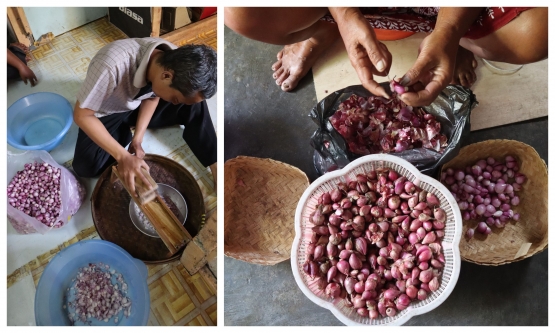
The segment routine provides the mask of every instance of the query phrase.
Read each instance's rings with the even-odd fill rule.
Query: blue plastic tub
[[[122,275],[128,286],[127,296],[132,300],[131,313],[128,318],[122,315],[123,311],[119,315],[119,320],[116,324],[113,316],[109,322],[100,321],[90,318],[93,325],[113,326],[111,325],[133,326],[146,325],[148,321],[150,304],[150,299],[147,281],[148,274],[146,266],[142,261],[134,258],[122,248],[110,242],[102,240],[88,240],[78,242],[60,251],[49,263],[44,270],[38,284],[35,296],[35,317],[37,326],[68,326],[72,324],[68,316],[68,308],[63,295],[67,295],[67,290],[72,284],[72,280],[76,275],[79,269],[86,266],[90,263],[100,263],[107,264]],[[86,325],[76,320],[75,325]]]
[[[73,109],[69,101],[60,95],[48,92],[40,92],[31,94],[20,99],[14,103],[8,108],[7,115],[7,131],[8,143],[13,147],[24,150],[43,150],[50,151],[59,145],[67,133],[73,121]]]

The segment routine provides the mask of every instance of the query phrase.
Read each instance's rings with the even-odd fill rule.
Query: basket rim
[[[342,169],[327,173],[314,181],[305,191],[299,202],[295,215],[295,236],[291,251],[291,265],[293,274],[298,286],[305,295],[312,301],[318,305],[331,311],[337,319],[346,325],[361,326],[377,326],[402,325],[414,316],[428,312],[434,309],[445,301],[454,289],[459,277],[461,265],[461,259],[459,245],[462,232],[462,217],[456,201],[447,188],[437,180],[421,173],[417,168],[407,161],[399,157],[386,154],[373,154],[364,156],[353,161]],[[384,324],[379,324],[369,325],[354,321],[342,313],[333,303],[318,297],[304,284],[299,270],[297,265],[298,257],[297,251],[301,241],[301,229],[302,211],[309,198],[318,187],[328,181],[348,174],[358,167],[367,162],[385,161],[400,165],[415,176],[417,180],[423,181],[431,185],[442,192],[452,209],[455,222],[455,231],[452,243],[447,243],[443,242],[442,245],[449,244],[449,247],[444,247],[452,250],[453,254],[453,272],[444,291],[433,301],[418,308],[409,306],[404,314],[392,321]]]

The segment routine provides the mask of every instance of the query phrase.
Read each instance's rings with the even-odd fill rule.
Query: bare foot
[[[284,48],[277,55],[278,61],[272,65],[273,75],[277,85],[281,86],[282,90],[287,92],[293,90],[297,85],[301,78],[305,76],[319,57],[340,35],[336,24],[320,21],[321,27],[312,37],[304,41],[284,46]]]
[[[473,85],[476,80],[476,76],[475,69],[477,66],[477,62],[472,52],[460,46],[459,47],[457,53],[454,75],[451,84],[461,85],[465,87],[469,88]]]

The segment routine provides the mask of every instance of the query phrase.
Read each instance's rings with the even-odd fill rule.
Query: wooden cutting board
[[[471,131],[542,117],[548,115],[547,60],[527,65],[517,72],[510,75],[493,74],[485,65],[481,59],[477,59],[479,64],[476,70],[477,81],[471,88],[476,95],[479,104],[471,113]],[[313,67],[313,75],[317,99],[320,100],[337,90],[352,85],[359,85],[360,81],[350,63],[342,40],[337,40],[322,56]],[[402,77],[414,63],[417,57],[417,51],[421,41],[426,35],[422,32],[401,40],[384,42],[393,56],[393,61],[389,77]],[[387,81],[387,77],[375,77],[378,82]]]

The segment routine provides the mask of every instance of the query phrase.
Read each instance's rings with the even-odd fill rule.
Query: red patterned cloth
[[[437,17],[439,11],[439,7],[426,7],[404,8],[393,7],[385,8],[372,7],[370,8],[360,8],[362,13],[373,28],[377,29],[422,32],[430,33],[434,29]],[[493,32],[502,27],[516,17],[522,12],[533,7],[487,7],[472,25],[464,36],[465,38],[474,39],[479,39]],[[322,19],[330,22],[334,22],[332,15],[326,15]]]

